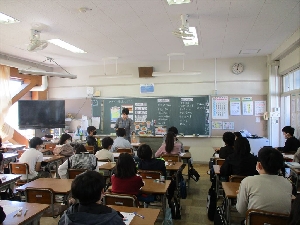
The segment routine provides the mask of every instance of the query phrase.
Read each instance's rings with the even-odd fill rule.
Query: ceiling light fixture
[[[189,32],[193,35],[190,37],[182,37],[183,42],[185,45],[186,46],[198,45],[198,41],[197,32],[195,27],[189,27]]]
[[[167,0],[167,1],[169,5],[176,4],[180,4],[189,3],[192,1],[190,0]]]
[[[70,74],[70,73],[63,68],[57,63],[55,62],[53,58],[47,57],[46,60],[40,63],[44,63],[46,61],[54,62],[57,65],[67,73],[68,74],[55,72],[50,72],[34,70],[28,70],[33,67],[30,67],[25,70],[19,69],[19,73],[22,74],[32,75],[43,76],[56,77],[65,78],[76,79],[77,77],[77,75]]]
[[[152,76],[154,77],[165,76],[194,76],[201,75],[201,72],[199,71],[185,71],[184,64],[184,58],[185,54],[183,53],[171,53],[166,55],[169,57],[169,71],[167,72],[153,72]],[[182,71],[175,72],[171,72],[171,56],[182,56],[183,62],[183,67]]]
[[[103,58],[104,64],[104,74],[102,75],[92,75],[88,76],[91,78],[98,77],[111,79],[109,78],[125,78],[134,76],[131,74],[119,74],[118,71],[118,62],[117,64],[118,57],[106,57],[108,58]],[[111,74],[111,75],[106,74],[106,61],[109,60],[115,60],[116,69],[116,73],[115,74]]]
[[[0,14],[0,23],[5,24],[9,24],[16,23],[20,22],[20,21],[9,16],[5,14],[1,13]]]
[[[52,39],[47,41],[49,42],[60,47],[65,49],[74,53],[88,53],[83,50],[66,42],[59,39]]]

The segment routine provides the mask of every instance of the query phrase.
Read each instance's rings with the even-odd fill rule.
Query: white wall
[[[173,96],[196,95],[213,95],[215,88],[214,78],[215,76],[215,59],[208,60],[203,60],[185,61],[185,71],[201,71],[201,76],[193,76],[185,77],[181,76],[175,77],[165,77],[143,78],[138,78],[138,67],[147,66],[154,66],[154,71],[165,72],[168,70],[168,61],[160,62],[152,62],[143,65],[137,64],[132,64],[128,65],[118,64],[119,72],[124,74],[133,73],[133,78],[111,79],[89,78],[89,75],[98,75],[103,74],[103,65],[86,67],[80,67],[66,68],[68,72],[78,75],[78,78],[74,80],[70,79],[50,78],[49,83],[49,99],[73,99],[86,98],[86,87],[94,87],[94,90],[101,90],[101,97],[135,97],[146,96],[139,93],[139,84],[154,83],[155,87],[155,92],[149,96]],[[219,95],[233,94],[262,95],[268,94],[268,86],[267,57],[250,57],[246,58],[239,58],[217,59],[217,89]],[[207,162],[213,153],[212,147],[223,146],[222,137],[212,137],[210,138],[183,138],[184,145],[191,146],[191,150],[194,161],[198,161]],[[231,71],[231,66],[237,62],[242,62],[245,68],[243,73],[239,75],[234,75]],[[173,72],[182,70],[182,61],[171,61],[171,69]],[[111,74],[115,72],[115,64],[105,66],[107,74]]]

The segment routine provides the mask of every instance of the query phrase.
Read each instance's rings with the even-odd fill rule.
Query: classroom
[[[151,105],[150,98],[161,100],[189,98],[195,100],[205,96],[208,100],[207,119],[200,123],[208,127],[205,133],[188,128],[185,132],[180,130],[178,138],[184,146],[188,146],[194,162],[207,165],[213,153],[213,147],[225,146],[221,136],[227,131],[247,131],[252,135],[268,140],[265,145],[275,147],[284,146],[285,140],[281,130],[285,126],[295,127],[295,137],[300,139],[300,0],[285,1],[277,0],[252,1],[242,0],[213,1],[209,0],[154,0],[150,1],[122,0],[113,1],[81,0],[34,1],[30,0],[20,2],[4,0],[0,3],[0,13],[10,16],[19,22],[11,24],[0,23],[0,66],[9,66],[11,80],[22,80],[22,84],[15,86],[9,91],[14,105],[20,100],[65,100],[65,115],[70,114],[73,119],[66,121],[67,130],[72,134],[85,117],[89,125],[98,118],[97,134],[102,138],[115,132],[113,128],[103,129],[109,119],[101,102],[111,99],[133,100],[135,104],[139,102],[146,102]],[[1,138],[17,145],[28,145],[28,137],[36,135],[35,131],[18,130],[18,110],[12,105],[11,113],[7,113],[6,108],[1,105]],[[53,39],[60,39],[81,49],[85,53],[73,53],[53,44]],[[186,35],[191,35],[191,30],[186,33],[185,28],[196,28],[197,43],[185,47]],[[137,142],[145,142],[154,139],[137,133]],[[231,110],[234,106],[236,100],[240,112],[236,114]],[[252,111],[247,114],[244,108],[249,101]],[[40,74],[24,73],[24,70],[39,71]],[[158,118],[149,118],[142,122],[154,121],[158,122]],[[218,105],[225,104],[225,109],[218,109]],[[192,110],[192,115],[197,116],[197,110]],[[175,112],[171,117],[176,120]],[[41,136],[47,133],[37,132]],[[36,46],[36,39],[41,42]],[[137,119],[136,112],[132,111]],[[98,108],[94,105],[97,101]],[[162,139],[156,138],[161,143]],[[195,124],[189,125],[194,128]]]

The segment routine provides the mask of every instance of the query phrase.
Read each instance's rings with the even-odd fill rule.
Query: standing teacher
[[[130,136],[134,131],[134,123],[132,119],[128,117],[129,111],[129,109],[127,108],[123,108],[122,110],[122,114],[120,118],[118,118],[115,125],[115,129],[117,130],[119,128],[124,128],[126,132],[125,136],[123,137],[126,139],[130,142],[131,142]]]

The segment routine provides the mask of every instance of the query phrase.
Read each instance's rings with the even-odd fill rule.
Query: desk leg
[[[162,202],[163,215],[163,219],[165,217],[166,209],[166,193],[161,197],[163,197]]]
[[[58,178],[60,178],[58,174],[58,161],[55,161],[56,167],[56,178],[60,179]]]

